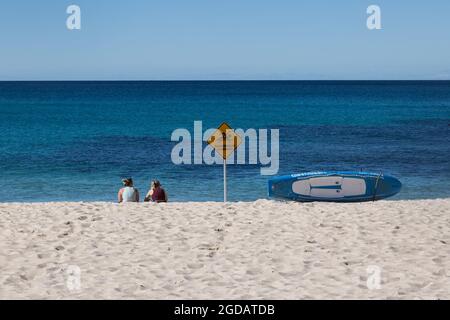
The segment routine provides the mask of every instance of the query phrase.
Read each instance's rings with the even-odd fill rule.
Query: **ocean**
[[[403,182],[403,190],[391,199],[416,199],[450,197],[450,81],[160,81],[100,82],[0,82],[0,178],[2,187],[0,202],[83,201],[115,201],[122,178],[131,176],[142,194],[147,192],[151,179],[158,178],[168,192],[170,201],[222,201],[222,165],[174,165],[171,160],[171,151],[176,143],[171,141],[171,133],[179,127],[194,131],[194,121],[203,121],[203,129],[216,127],[225,121],[234,128],[279,129],[279,175],[320,170],[360,170],[389,173]],[[227,165],[229,201],[248,201],[267,197],[267,176],[260,175],[260,165]]]

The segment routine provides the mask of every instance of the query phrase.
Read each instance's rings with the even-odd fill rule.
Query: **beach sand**
[[[436,200],[384,201],[348,204],[324,203],[288,203],[265,200],[224,204],[214,202],[196,203],[140,204],[86,203],[0,203],[0,299],[30,298],[35,299],[313,299],[450,299],[450,198]]]

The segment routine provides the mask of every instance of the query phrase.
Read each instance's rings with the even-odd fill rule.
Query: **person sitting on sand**
[[[144,200],[144,201],[163,202],[167,202],[168,200],[167,194],[166,192],[161,186],[160,182],[157,180],[153,180],[151,186],[151,188],[147,194]]]
[[[139,202],[139,191],[133,186],[133,182],[132,178],[127,178],[122,180],[124,187],[119,190],[118,195],[118,201],[119,203],[126,202]]]

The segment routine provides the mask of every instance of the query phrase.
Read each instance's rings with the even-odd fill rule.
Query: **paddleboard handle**
[[[381,170],[380,173],[377,177],[374,189],[373,199],[371,200],[375,201],[376,199],[376,197],[378,185],[379,180],[382,175],[382,174]]]

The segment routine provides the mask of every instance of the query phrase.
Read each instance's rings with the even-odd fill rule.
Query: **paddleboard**
[[[380,173],[348,171],[315,171],[276,177],[268,180],[268,191],[269,197],[299,201],[321,201],[344,202],[350,202],[373,201],[383,199],[395,195],[400,191],[402,184],[398,179],[392,176]]]

